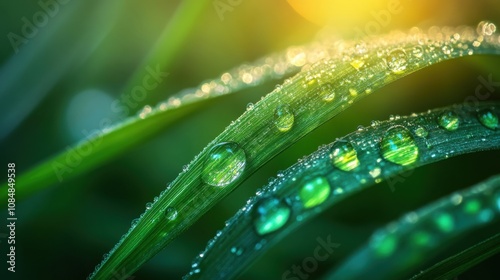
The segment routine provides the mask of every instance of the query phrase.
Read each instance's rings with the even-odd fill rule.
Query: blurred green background
[[[122,90],[157,40],[181,1],[123,1],[71,0],[56,2],[59,9],[20,46],[12,45],[12,32],[21,36],[25,18],[30,20],[44,8],[35,1],[0,1],[0,33],[3,37],[0,46],[0,156],[6,174],[7,162],[14,162],[19,175],[87,136],[81,132],[99,128],[102,118],[124,119],[110,109],[112,102],[124,96]],[[128,229],[131,221],[142,213],[146,203],[152,201],[197,153],[244,111],[249,102],[256,102],[280,81],[276,81],[217,99],[148,141],[79,177],[66,180],[17,203],[17,271],[14,276],[6,272],[5,262],[6,242],[0,239],[0,279],[83,279]],[[232,214],[272,176],[296,162],[301,157],[371,121],[388,119],[390,115],[404,115],[464,101],[469,96],[473,96],[481,75],[500,82],[500,57],[466,57],[436,65],[394,83],[368,97],[306,137],[271,161],[135,274],[136,279],[178,279],[189,270],[193,258]],[[467,187],[500,171],[499,152],[485,152],[460,157],[419,169],[393,189],[385,182],[343,202],[284,240],[247,271],[243,279],[280,279],[283,272],[312,253],[317,237],[331,235],[341,246],[311,278],[317,278],[365,241],[374,229],[403,214],[458,189]],[[134,114],[145,104],[153,105],[183,89],[195,86],[207,78],[214,78],[230,68],[291,46],[312,42],[321,28],[296,13],[286,1],[242,0],[220,16],[214,5],[231,1],[207,1],[173,60],[164,71],[170,75],[129,113]],[[403,12],[392,16],[390,23],[380,30],[407,29],[416,25],[426,29],[433,25],[475,25],[484,18],[500,24],[500,4],[496,1],[401,1]],[[375,18],[369,15],[355,23],[335,22],[328,32],[341,38],[355,38],[354,28],[362,28]],[[487,279],[496,273],[493,259],[459,279]],[[352,12],[352,6],[363,6],[363,0],[339,5],[338,14]],[[495,88],[488,100],[500,100],[500,88]],[[478,240],[496,229],[472,234]],[[1,220],[5,221],[6,211],[2,210]]]

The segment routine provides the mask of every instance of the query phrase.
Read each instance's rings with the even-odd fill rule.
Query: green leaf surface
[[[452,279],[485,260],[499,253],[500,253],[500,233],[493,236],[442,261],[425,270],[411,278],[412,280],[423,279],[435,279],[437,280]]]
[[[222,230],[209,242],[207,247],[193,263],[193,268],[187,278],[204,279],[234,278],[271,247],[293,231],[333,205],[364,189],[375,186],[383,181],[398,181],[405,178],[402,174],[410,172],[415,168],[462,154],[495,149],[500,149],[500,130],[486,127],[480,120],[478,113],[488,109],[498,118],[500,114],[499,103],[486,103],[476,107],[468,106],[458,106],[436,109],[428,112],[377,123],[372,126],[352,133],[333,143],[323,146],[316,152],[308,156],[280,174],[253,197],[249,199],[246,205],[234,216],[226,222],[226,227]],[[372,264],[377,267],[370,254],[366,254],[352,262],[340,278],[359,277],[351,271],[358,271],[362,274],[367,271],[355,266],[359,264],[368,267]],[[439,125],[439,118],[451,112],[459,116],[459,127],[451,132]],[[263,210],[260,205],[269,201],[282,201],[282,208],[275,206]],[[285,219],[273,214],[278,211],[272,209],[288,209],[289,213]],[[431,207],[412,215],[417,219],[428,215]],[[456,217],[464,227],[469,225],[464,217]],[[272,230],[263,231],[263,225],[274,224]],[[498,188],[498,179],[490,182],[491,188]],[[409,232],[413,223],[399,227]],[[477,222],[479,213],[473,213],[473,221]],[[488,206],[494,207],[494,201],[487,201]],[[457,233],[461,230],[458,226],[452,230]],[[233,248],[244,253],[236,255]],[[376,270],[381,273],[382,268]]]
[[[465,56],[481,54],[500,54],[500,43],[497,35],[487,36],[475,33],[474,28],[442,28],[429,34],[421,32],[412,32],[405,35],[400,33],[392,34],[359,44],[350,44],[339,41],[324,42],[324,47],[332,56],[312,65],[304,66],[301,73],[290,79],[250,108],[205,148],[152,204],[111,251],[92,275],[92,279],[104,279],[117,270],[132,273],[187,228],[216,203],[239,185],[242,181],[277,154],[301,138],[357,101],[389,83],[425,67],[442,61]],[[175,218],[165,218],[165,212],[176,213]]]

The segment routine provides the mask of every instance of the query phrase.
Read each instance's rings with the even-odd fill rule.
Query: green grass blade
[[[371,237],[369,242],[356,252],[336,270],[332,273],[328,273],[326,279],[358,279],[367,273],[370,274],[371,279],[401,279],[413,274],[423,262],[430,259],[440,248],[445,247],[451,242],[458,242],[457,237],[478,228],[488,225],[498,225],[500,214],[496,203],[500,192],[500,176],[496,176],[480,184],[465,190],[457,192],[406,215],[400,219],[375,232]],[[491,243],[482,243],[488,247],[476,246],[443,262],[437,264],[432,271],[425,272],[420,275],[421,279],[448,279],[464,271],[471,266],[499,251],[499,247],[493,248]],[[363,266],[363,270],[356,269]]]
[[[500,116],[499,103],[488,103],[477,107],[461,106],[444,108],[380,123],[348,135],[341,140],[325,146],[285,171],[255,196],[232,218],[226,222],[226,227],[214,238],[200,255],[205,256],[195,260],[188,278],[207,279],[232,278],[236,276],[274,244],[318,214],[347,197],[384,180],[389,180],[401,173],[417,167],[462,154],[493,149],[500,149],[500,130],[487,129],[478,119],[476,112],[496,107],[492,112]],[[255,218],[257,205],[274,197],[280,201],[286,201],[290,212],[286,224],[273,233],[259,234]],[[384,158],[381,147],[387,131],[394,127],[401,128],[410,135],[403,149]],[[458,130],[448,131],[439,125],[437,119],[446,112],[454,112],[461,118]],[[334,150],[344,143],[349,143],[354,150],[342,155],[332,156]],[[306,191],[313,186],[317,187],[315,193]],[[231,248],[237,248],[242,254],[236,255]],[[390,162],[387,158],[403,163],[407,165]],[[322,183],[315,184],[320,178]]]
[[[411,278],[412,280],[425,279],[435,279],[437,280],[452,279],[490,257],[494,256],[496,254],[500,253],[500,234],[497,234],[475,245],[436,264]]]
[[[305,61],[316,61],[324,57],[313,54],[323,51],[324,46],[315,44],[306,46],[290,48],[280,53],[273,54],[262,58],[252,63],[242,65],[223,73],[220,77],[205,81],[197,87],[184,90],[153,107],[146,106],[140,110],[138,116],[131,117],[111,127],[96,132],[90,137],[78,143],[20,175],[17,186],[17,199],[21,199],[60,182],[74,178],[100,166],[108,161],[154,136],[176,121],[200,108],[196,103],[237,92],[243,89],[259,85],[273,79],[280,79],[287,75],[299,71],[295,57],[288,54],[291,52],[295,52],[297,48],[306,49],[309,56],[305,57]],[[7,192],[0,192],[0,205],[6,202]],[[149,60],[153,66],[154,60],[162,58],[152,55]],[[74,160],[76,154],[80,157],[82,161]],[[0,187],[7,187],[6,182]],[[161,48],[157,47],[159,53]],[[80,153],[80,149],[85,150]]]
[[[370,41],[360,47],[346,49],[340,59],[324,60],[309,67],[305,67],[301,73],[290,79],[253,106],[232,124],[202,151],[159,197],[152,206],[141,216],[137,222],[97,268],[92,277],[96,279],[104,279],[116,270],[132,273],[187,228],[216,203],[233,190],[246,178],[273,157],[317,127],[365,96],[389,83],[425,67],[442,61],[474,54],[500,54],[499,35],[485,36],[476,34],[473,28],[443,28],[440,32],[411,34],[393,34]],[[332,43],[331,48],[332,53],[347,46]],[[175,219],[167,218],[164,213],[176,212]]]

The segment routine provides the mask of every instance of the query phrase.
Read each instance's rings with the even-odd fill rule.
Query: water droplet
[[[153,203],[149,202],[147,203],[146,204],[146,210],[148,210],[152,208]]]
[[[353,146],[350,142],[344,141],[336,141],[333,145],[331,149],[330,156],[331,161],[333,165],[341,170],[346,171],[350,171],[358,167],[360,163],[357,156],[357,153]]]
[[[455,194],[451,196],[450,200],[453,205],[457,205],[461,204],[463,200],[463,196],[459,194]]]
[[[444,232],[449,232],[453,231],[454,227],[454,220],[452,216],[450,214],[446,213],[438,213],[434,218],[434,222],[439,229]]]
[[[140,110],[138,114],[141,119],[143,119],[151,113],[152,113],[152,109],[151,106],[147,105],[146,106],[145,105],[141,111]]]
[[[381,175],[382,170],[379,168],[378,167],[374,168],[375,169],[369,171],[369,173],[372,178],[376,178]]]
[[[421,46],[417,46],[413,48],[412,53],[416,58],[422,58],[424,54],[424,51],[422,47]]]
[[[317,83],[317,81],[314,77],[313,75],[309,74],[307,74],[304,80],[303,87],[306,88],[313,86]]]
[[[392,234],[376,233],[372,238],[370,244],[373,248],[375,253],[380,257],[387,257],[391,255],[396,249],[398,242],[397,238]]]
[[[485,36],[489,36],[493,35],[496,31],[496,26],[494,23],[487,21],[482,21],[478,24],[477,29],[477,33],[480,35]]]
[[[353,88],[351,88],[349,89],[349,93],[352,97],[356,97],[358,94],[357,90]]]
[[[358,70],[364,66],[365,62],[361,59],[354,59],[354,60],[350,62],[350,65],[357,70]]]
[[[291,211],[289,207],[285,202],[273,197],[269,197],[260,201],[255,207],[254,212],[254,226],[256,230],[259,235],[264,235],[275,231],[283,227],[290,217]]]
[[[333,89],[334,88],[332,84],[328,83],[326,83],[320,86],[319,92],[322,99],[327,102],[333,101],[335,97],[335,93]]]
[[[299,192],[299,197],[303,204],[304,208],[311,208],[321,204],[327,199],[331,191],[331,187],[328,181],[325,177],[318,177],[310,181],[309,181],[303,185]]]
[[[460,120],[458,116],[455,112],[451,111],[449,111],[442,113],[438,118],[438,124],[443,128],[449,131],[455,131],[453,130],[459,129],[458,128],[460,124]]]
[[[366,42],[360,41],[362,42],[357,43],[355,46],[355,53],[361,55],[367,52],[367,46]]]
[[[417,231],[412,234],[411,239],[415,245],[422,246],[428,246],[430,245],[432,241],[432,237],[428,232],[422,231]]]
[[[402,165],[408,165],[413,163],[418,159],[419,150],[409,130],[402,126],[394,126],[386,131],[380,144],[382,155],[385,159],[391,162]]]
[[[474,199],[466,202],[463,207],[464,211],[469,214],[478,214],[481,209],[481,204],[479,200],[475,199]]]
[[[291,109],[288,105],[287,105],[282,104],[277,106],[274,112],[274,123],[278,130],[282,132],[286,132],[290,130],[293,126],[294,122],[294,115]]]
[[[242,248],[236,247],[232,247],[230,250],[232,254],[235,254],[237,256],[241,256],[244,250]]]
[[[414,130],[416,131],[414,131],[416,135],[422,138],[426,138],[428,136],[428,132],[424,127],[420,126],[419,126]]]
[[[248,111],[250,111],[254,109],[255,107],[256,106],[252,103],[248,103],[246,109]]]
[[[406,52],[402,49],[395,49],[390,52],[386,57],[385,61],[389,70],[396,74],[400,74],[404,73],[406,69],[408,64]]]
[[[478,113],[478,118],[481,123],[482,124],[486,127],[493,130],[499,128],[499,122],[498,117],[495,113],[490,110],[485,110]]]
[[[206,183],[213,186],[223,187],[228,185],[240,177],[245,168],[246,162],[246,157],[245,153],[237,143],[233,142],[224,142],[216,145],[210,150],[204,164],[204,167],[202,173],[202,180]]]
[[[172,221],[176,219],[178,215],[178,213],[176,209],[172,207],[167,207],[165,210],[165,217],[170,221]]]
[[[452,47],[448,45],[444,45],[442,48],[443,53],[446,55],[450,55],[453,50],[453,48]]]
[[[131,225],[131,227],[134,227],[138,224],[139,220],[137,217],[136,219],[132,220]]]

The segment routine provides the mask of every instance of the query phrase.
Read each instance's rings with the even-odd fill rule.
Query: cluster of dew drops
[[[223,142],[215,145],[210,151],[202,173],[202,178],[205,183],[218,187],[224,187],[236,181],[244,171],[246,163],[246,153],[239,144],[234,142]],[[413,135],[424,138],[428,136],[428,131],[422,126],[417,126],[412,132],[407,128],[401,125],[396,125],[386,131],[379,144],[382,157],[387,161],[403,166],[413,164],[418,160],[419,150]],[[280,199],[271,195],[256,202],[253,208],[253,228],[258,235],[263,236],[283,228],[291,215],[291,208],[287,203],[287,199]],[[298,196],[304,209],[310,209],[322,204],[327,200],[331,193],[342,193],[342,189],[337,188],[333,190],[327,178],[319,175],[303,184],[298,191]],[[347,172],[354,170],[361,164],[357,156],[357,152],[353,144],[347,141],[337,140],[330,149],[329,157],[332,165],[341,170]],[[286,133],[292,130],[297,117],[292,107],[282,103],[276,106],[273,117],[273,123],[279,133]],[[388,52],[383,58],[389,74],[401,74],[405,72],[408,66],[408,53],[400,47]],[[326,83],[318,86],[318,76],[307,75],[304,80],[304,87],[317,86],[319,95],[324,102],[330,102],[336,99],[332,84]],[[451,109],[442,113],[437,117],[436,122],[443,129],[449,131],[457,130],[461,125],[461,117]],[[498,117],[493,110],[487,109],[478,113],[477,117],[481,124],[488,129],[496,130],[500,127]],[[477,27],[477,39],[473,41],[472,45],[477,48],[485,38],[495,33],[496,27],[492,22],[482,21]],[[200,273],[199,263],[205,254],[206,250],[193,263],[192,270],[189,275]],[[421,46],[415,46],[410,54],[418,59],[422,58],[425,52]],[[351,66],[358,70],[364,66],[364,62],[357,57],[350,62]],[[442,44],[443,55],[450,55],[453,50],[452,44]],[[244,252],[243,248],[232,246],[230,252],[236,256],[240,256]],[[473,54],[473,49],[464,47],[461,42],[457,45],[462,48],[459,54]],[[371,177],[376,178],[382,173],[379,167],[369,172]],[[356,45],[355,52],[362,53],[367,52],[362,45]],[[265,244],[265,238],[254,246],[257,251]],[[460,34],[453,34],[451,42],[456,41],[460,38]],[[211,240],[207,249],[214,243],[216,238],[221,235],[220,230],[215,239]],[[249,104],[247,110],[254,110],[254,104]],[[277,86],[277,90],[282,90],[282,86]]]
[[[205,83],[199,89],[161,103],[154,108],[148,105],[138,112],[138,117],[143,119],[154,113],[178,107],[195,99],[206,98],[210,95],[220,95],[253,83],[257,83],[267,75],[282,76],[289,72],[292,67],[304,66],[303,71],[311,63],[329,58],[324,49],[308,51],[304,48],[291,48],[287,51],[285,61],[269,56],[263,66],[243,66],[237,69],[236,73],[224,73],[219,80]],[[203,166],[201,178],[205,184],[216,187],[226,187],[239,179],[244,172],[248,157],[241,145],[235,142],[223,142],[214,145],[210,150]],[[402,126],[394,126],[387,131],[380,143],[381,153],[385,160],[402,165],[413,164],[418,158],[418,148],[410,131]],[[254,208],[254,230],[261,236],[277,231],[285,225],[291,214],[291,209],[286,200],[273,197],[267,197],[257,202]],[[298,195],[305,209],[313,208],[325,202],[332,192],[331,186],[326,177],[319,176],[303,184],[299,191]],[[427,53],[422,46],[415,46],[409,55],[402,47],[376,55],[382,58],[389,74],[403,74],[407,70],[410,55],[419,60]],[[331,148],[330,157],[332,164],[340,170],[348,172],[357,168],[361,164],[357,156],[357,152],[352,143],[344,141],[336,141]],[[279,133],[287,133],[293,129],[297,117],[292,106],[282,103],[277,105],[274,111],[272,122]],[[321,83],[321,76],[309,74],[304,77],[303,87],[316,89],[321,100],[328,103],[336,99],[333,85],[329,83]],[[482,41],[496,32],[496,25],[488,21],[483,21],[478,24],[473,47],[479,47]],[[366,57],[367,48],[365,43],[355,45],[349,64],[357,70],[362,70],[365,65],[363,58]],[[460,117],[451,111],[442,114],[437,120],[441,128],[452,131],[460,126]],[[498,129],[498,116],[490,109],[479,114],[479,120],[486,127],[494,130]],[[451,43],[457,43],[461,54],[473,55],[473,48],[459,42],[460,37],[458,33],[451,36]],[[175,221],[179,214],[175,208],[169,206],[163,210],[166,221]],[[199,273],[198,263],[204,257],[203,252],[194,263],[190,275]],[[444,54],[449,56],[454,49],[451,44],[446,43],[441,47]],[[422,127],[418,127],[413,133],[420,137],[427,137],[427,131]],[[238,247],[231,247],[230,252],[237,256],[243,255],[244,250]],[[142,216],[132,221],[130,230],[122,237],[121,241],[133,230]],[[105,256],[103,262],[96,267],[96,272],[104,262],[119,246],[120,242]],[[159,198],[155,196],[154,201],[146,204],[146,211],[152,208]],[[380,175],[381,169],[375,169],[369,173],[374,178]],[[262,248],[266,241],[264,239],[255,245],[256,250]],[[354,97],[359,93],[354,89],[349,89],[349,94]],[[255,110],[254,104],[248,104],[247,111]],[[341,193],[342,189],[336,188],[332,193]],[[163,196],[170,188],[166,188],[159,197]],[[282,86],[277,86],[277,90],[282,90]],[[368,88],[365,93],[371,93]],[[219,231],[216,238],[222,233]],[[215,238],[209,244],[215,242]]]

